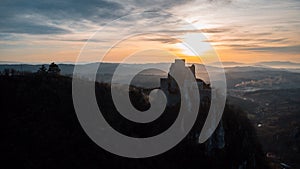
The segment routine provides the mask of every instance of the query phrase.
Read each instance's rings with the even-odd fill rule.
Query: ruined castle
[[[195,79],[197,84],[200,97],[201,104],[210,102],[211,98],[211,89],[210,85],[205,83],[203,80],[199,79],[196,78],[195,70],[195,66],[194,64],[190,66],[185,66],[185,60],[183,59],[176,59],[174,63],[171,64],[167,78],[161,78],[160,81],[160,88],[163,90],[167,97],[168,101],[168,105],[172,105],[177,104],[180,100],[180,91],[178,85],[176,81],[171,75],[173,73],[177,73],[181,77],[185,78],[187,76],[186,74],[187,70],[191,71]],[[192,83],[187,77],[185,80],[184,78],[184,83]]]

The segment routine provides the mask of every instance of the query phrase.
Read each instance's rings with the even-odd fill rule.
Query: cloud
[[[71,31],[67,28],[74,24],[79,23],[83,20],[90,20],[96,22],[100,24],[108,20],[115,19],[123,15],[125,11],[124,12],[123,6],[118,3],[114,2],[110,2],[103,0],[92,0],[87,2],[79,0],[66,0],[62,1],[58,0],[46,1],[33,0],[29,1],[18,0],[12,1],[7,1],[3,0],[5,1],[0,1],[0,14],[1,18],[0,23],[0,32],[9,33],[43,34],[63,34]],[[64,25],[67,23],[68,25]]]
[[[83,30],[81,31],[92,29],[84,22],[90,21],[92,26],[96,25],[101,26],[113,20],[131,13],[141,11],[160,11],[162,10],[167,11],[168,9],[195,2],[195,0],[168,0],[164,1],[156,0],[152,1],[136,0],[112,1],[102,0],[92,0],[88,1],[76,0],[63,0],[65,1],[57,0],[47,1],[33,0],[29,1],[17,0],[12,1],[4,0],[0,2],[0,14],[1,18],[0,23],[0,32],[7,33],[38,34],[63,34],[70,33],[74,31]],[[204,33],[218,33],[226,31],[226,30],[216,28],[212,29],[193,30],[188,33],[190,33],[198,31]],[[169,22],[168,18],[173,16],[164,14],[160,16],[160,21],[155,25],[159,28],[161,24],[167,25],[159,22]],[[204,0],[200,3],[228,2],[228,0],[218,0],[216,1]],[[141,19],[151,18],[151,13],[145,13]],[[172,32],[175,33],[186,33],[184,31]],[[130,20],[126,24],[134,24]],[[176,19],[171,21],[176,22]]]
[[[296,45],[292,46],[288,46],[274,47],[259,47],[245,48],[242,50],[256,51],[260,52],[264,52],[281,53],[285,53],[296,54],[300,54],[300,45]]]
[[[75,38],[69,37],[65,38],[57,37],[52,37],[50,38],[43,38],[43,40],[59,41],[66,42],[106,42],[105,40],[97,39],[81,38]]]
[[[149,1],[143,0],[123,0],[122,2],[118,1],[119,2],[125,5],[130,5],[134,7],[134,8],[138,8],[144,10],[151,10],[156,9],[163,10],[161,9],[165,10],[169,9],[175,6],[180,6],[180,5],[189,3],[194,1],[196,0],[163,0],[165,1],[159,0],[153,0]]]
[[[116,33],[133,34],[149,30],[149,33],[167,35],[173,38],[158,36],[152,36],[146,39],[141,40],[161,42],[161,43],[172,44],[180,42],[176,38],[183,38],[187,35],[192,34],[203,34],[209,39],[204,42],[210,42],[214,45],[226,48],[248,51],[267,52],[272,52],[279,53],[283,58],[285,53],[295,53],[299,54],[299,39],[299,25],[300,21],[299,17],[300,1],[296,0],[288,0],[284,1],[276,0],[272,3],[265,0],[175,0],[155,0],[151,1],[139,0],[91,0],[87,1],[79,0],[32,0],[28,1],[22,0],[0,0],[0,43],[10,45],[9,49],[5,55],[2,49],[2,57],[14,56],[18,52],[23,56],[24,50],[28,49],[28,59],[32,53],[39,55],[37,48],[43,49],[43,51],[56,51],[58,46],[65,50],[74,51],[74,45],[80,46],[80,42],[85,42],[97,29],[105,27],[106,32],[101,34],[98,39],[93,40],[95,45],[104,46],[117,39]],[[113,24],[108,24],[112,21],[128,14],[132,14],[145,11],[154,11],[119,20]],[[155,13],[154,12],[166,11],[170,13]],[[176,16],[184,20],[180,21]],[[189,24],[192,23],[194,27]]]
[[[0,20],[0,31],[3,33],[16,33],[35,34],[62,34],[69,33],[70,31],[66,29],[64,29],[57,27],[48,25],[44,25],[36,23],[29,23],[22,21],[13,22],[7,23],[9,22],[3,23]]]
[[[226,39],[209,39],[205,41],[208,42],[217,42],[226,43],[243,42],[250,42],[267,43],[284,42],[289,39],[285,38],[278,38],[272,39],[262,38],[228,38]],[[255,35],[253,36],[255,37]]]
[[[222,33],[231,31],[233,29],[225,28],[207,28],[205,29],[201,29],[200,32],[205,33]]]
[[[155,41],[163,43],[174,44],[182,42],[181,41],[181,40],[174,38],[144,38],[140,40],[151,41]]]
[[[276,53],[281,54],[300,54],[300,45],[278,46],[272,46],[264,47],[260,45],[256,44],[257,45],[247,44],[233,44],[229,45],[216,45],[214,46],[223,47],[228,47],[232,49],[239,50],[247,51],[262,52]]]
[[[11,34],[4,33],[0,33],[0,41],[4,41],[17,40],[18,39],[15,35]]]
[[[186,29],[179,30],[181,29],[174,30],[170,30],[160,29],[159,28],[158,33],[165,33],[168,35],[164,36],[157,36],[145,37],[138,40],[152,41],[161,42],[161,43],[174,44],[182,42],[182,40],[179,40],[182,38],[181,35],[191,34],[198,33],[212,33],[216,34],[219,33],[223,33],[231,31],[233,29],[227,28],[215,28],[199,29],[192,28],[188,30]],[[209,40],[205,41],[202,42],[210,42]],[[172,37],[167,37],[167,36],[171,36]],[[169,26],[165,26],[163,27],[167,27]],[[172,27],[171,25],[170,27]]]
[[[189,29],[176,29],[172,30],[172,29],[167,30],[163,28],[159,30],[159,32],[164,33],[170,33],[176,35],[180,35],[190,33],[200,33],[215,34],[224,33],[228,32],[233,31],[234,28],[226,28],[228,27],[224,28],[222,27],[216,28],[212,28],[198,29],[194,27],[188,25],[190,24],[187,23],[182,23],[187,25],[191,28]]]

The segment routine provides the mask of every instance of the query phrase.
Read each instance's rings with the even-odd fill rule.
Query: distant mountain
[[[230,67],[243,66],[247,66],[248,64],[237,62],[222,62],[223,67]],[[212,66],[217,66],[220,64],[218,62],[214,62],[214,63],[209,64]]]
[[[291,71],[276,69],[268,68],[242,67],[238,67],[240,68],[234,67],[236,68],[230,68],[226,69],[227,88],[231,89],[246,90],[277,89],[285,89],[298,88],[300,83],[300,73],[290,72]]]
[[[238,66],[234,67],[226,67],[224,68],[226,72],[246,72],[261,71],[281,71],[283,70],[273,69],[275,68],[266,67],[250,66]]]
[[[23,64],[21,62],[11,61],[0,61],[0,64]]]
[[[240,66],[228,67],[224,68],[227,80],[227,85],[229,89],[237,89],[242,90],[251,88],[260,89],[266,89],[270,88],[275,89],[279,89],[296,88],[300,82],[300,69],[293,69],[273,68],[270,66],[265,66],[266,64],[273,65],[297,65],[297,63],[287,62],[263,62],[259,65],[253,66],[235,62],[226,62],[225,65],[241,64]],[[119,64],[117,63],[101,63],[96,78],[98,82],[110,83],[113,75],[114,75],[116,80],[115,83],[119,83],[121,84],[128,79],[128,75],[133,75],[138,74],[132,82],[132,85],[148,88],[152,88],[159,87],[160,83],[160,78],[168,76],[166,72],[160,71],[153,69],[149,69],[145,71],[140,71],[146,68],[150,68],[157,67],[164,70],[168,70],[170,65],[169,63],[162,63],[132,64],[122,64],[119,66],[125,70],[116,75],[114,73]],[[209,83],[209,77],[207,71],[208,70],[212,72],[213,76],[222,73],[223,69],[211,65],[207,66],[200,64],[195,64],[196,68],[196,76],[201,79]],[[35,72],[43,65],[40,64],[36,65],[22,64],[0,64],[0,71],[2,72],[6,69],[14,69],[18,71]],[[99,63],[90,63],[88,64],[83,64],[77,65],[78,69],[82,70],[82,77],[88,79],[92,79],[94,68],[98,66]],[[72,64],[58,64],[61,70],[61,75],[71,76],[73,75],[74,65]],[[213,80],[217,81],[221,79],[210,78]],[[50,65],[44,65],[47,67]]]
[[[300,68],[300,63],[293,62],[287,61],[271,61],[267,62],[258,62],[253,65],[260,66],[266,66],[274,68]]]
[[[272,68],[289,69],[300,69],[300,63],[293,62],[287,61],[268,61],[264,62],[249,63],[233,62],[222,62],[223,67],[227,68],[228,67],[255,67]],[[219,63],[215,62],[214,63],[210,63],[211,66],[219,66]]]

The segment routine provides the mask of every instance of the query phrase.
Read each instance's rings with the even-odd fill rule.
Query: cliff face
[[[199,144],[197,139],[206,116],[207,107],[202,107],[196,123],[188,136],[174,148],[163,154],[154,157],[142,159],[132,159],[120,157],[109,153],[99,147],[91,141],[82,129],[75,114],[72,101],[71,79],[64,77],[47,77],[30,75],[25,77],[0,77],[0,101],[2,120],[1,127],[3,132],[1,140],[0,149],[4,156],[3,162],[11,168],[17,167],[24,168],[128,168],[176,168],[181,169],[186,168],[239,169],[262,168],[267,168],[258,142],[257,142],[255,133],[246,116],[241,111],[228,106],[225,108],[222,121],[212,137],[203,144]],[[168,128],[176,118],[178,106],[168,108],[160,118],[156,121],[147,125],[135,124],[125,119],[117,112],[111,100],[109,85],[105,84],[97,84],[95,89],[99,102],[99,106],[108,122],[118,131],[129,136],[142,137],[147,137],[158,134]],[[146,98],[148,91],[137,88],[132,88],[130,94],[132,103],[137,109],[145,110],[150,107]]]

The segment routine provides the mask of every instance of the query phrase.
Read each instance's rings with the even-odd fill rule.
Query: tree
[[[49,66],[48,73],[54,75],[59,75],[61,70],[60,69],[57,64],[56,65],[53,61]]]
[[[46,74],[47,72],[47,67],[46,69],[45,65],[42,65],[37,72],[39,74]]]
[[[10,69],[11,76],[15,76],[17,73],[18,72],[14,69]]]
[[[4,75],[6,76],[10,76],[10,70],[8,69],[4,69]]]

